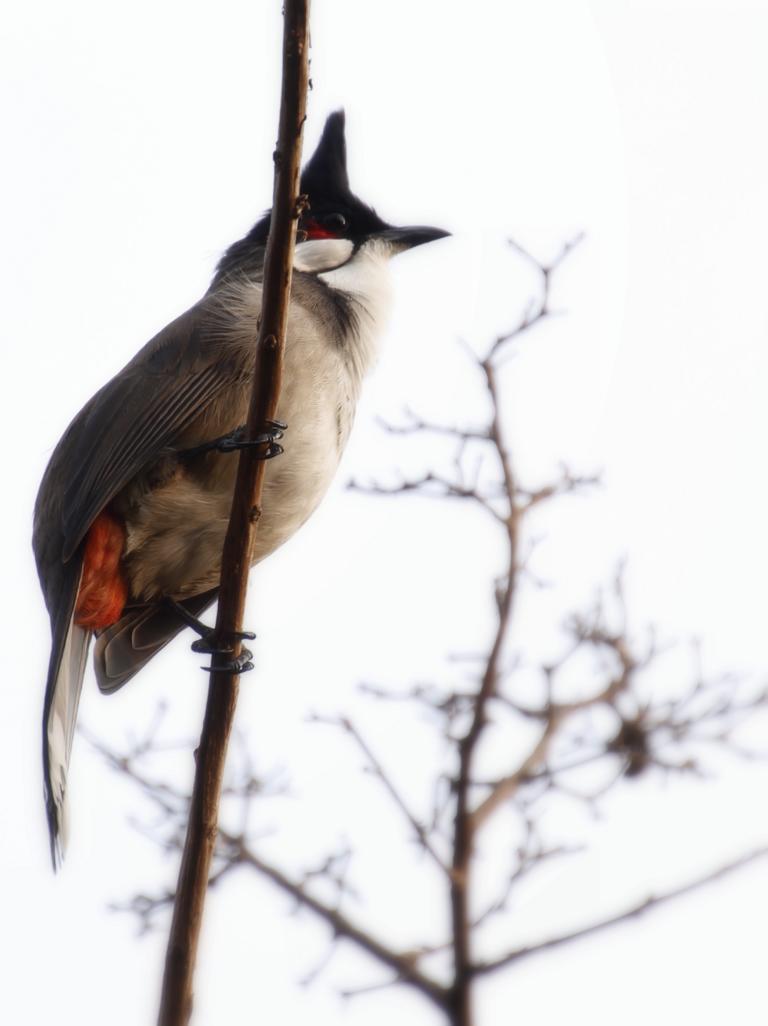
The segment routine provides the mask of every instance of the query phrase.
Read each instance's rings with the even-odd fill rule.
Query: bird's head
[[[308,197],[309,207],[300,218],[299,229],[307,240],[328,239],[347,239],[358,246],[373,238],[380,238],[391,246],[393,254],[447,236],[448,232],[436,228],[421,226],[396,227],[384,221],[373,208],[361,201],[350,189],[347,170],[344,111],[340,110],[329,115],[316,150],[301,175],[301,192]]]
[[[298,226],[299,251],[304,248],[301,243],[329,240],[345,240],[347,255],[371,242],[392,255],[449,235],[444,230],[426,226],[394,226],[384,221],[371,206],[367,205],[351,191],[347,171],[344,111],[339,109],[328,117],[316,149],[301,174],[300,192],[307,197],[308,206],[301,216]],[[266,213],[247,235],[229,249],[220,262],[217,277],[245,268],[257,249],[263,251],[269,231],[270,214]],[[296,265],[299,269],[321,270],[322,258],[318,259],[319,251],[326,247],[306,247],[314,250],[311,261],[307,262],[298,253]]]

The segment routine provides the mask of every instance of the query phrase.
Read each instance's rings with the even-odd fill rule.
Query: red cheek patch
[[[76,603],[74,622],[79,626],[93,630],[104,629],[119,620],[128,598],[128,588],[120,564],[125,542],[126,533],[123,524],[109,512],[103,511],[92,524],[86,537],[81,583]]]
[[[336,234],[330,231],[325,227],[321,225],[314,219],[309,219],[305,224],[304,229],[308,240],[325,239],[333,239],[338,237]]]

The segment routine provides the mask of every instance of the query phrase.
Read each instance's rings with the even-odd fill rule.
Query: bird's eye
[[[348,220],[343,214],[336,212],[323,217],[322,222],[324,227],[335,234],[341,234],[348,228]]]

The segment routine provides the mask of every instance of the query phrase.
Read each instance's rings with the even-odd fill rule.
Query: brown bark
[[[256,350],[255,375],[247,425],[247,437],[256,437],[266,421],[275,417],[279,395],[298,212],[298,198],[302,132],[305,116],[308,78],[309,0],[284,0],[283,71],[278,145],[274,155],[275,177],[272,218],[266,252],[262,316]],[[196,767],[195,780],[167,950],[158,1026],[187,1026],[192,1012],[193,974],[213,851],[217,834],[218,810],[226,752],[237,700],[239,677],[229,671],[212,672]],[[241,630],[252,547],[261,511],[261,497],[265,466],[262,449],[245,449],[241,452],[229,526],[224,543],[216,635],[225,640]],[[234,645],[234,655],[240,654],[239,642]]]

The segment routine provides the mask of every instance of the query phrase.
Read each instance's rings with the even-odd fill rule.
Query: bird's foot
[[[284,422],[273,420],[266,420],[264,424],[263,430],[250,440],[245,438],[246,425],[242,425],[231,432],[218,438],[191,448],[179,451],[176,456],[183,457],[191,457],[214,451],[224,453],[228,453],[247,448],[266,447],[256,458],[265,460],[273,458],[281,454],[284,450],[279,442],[288,426]]]
[[[233,632],[228,634],[226,642],[217,638],[214,630],[210,628],[210,636],[202,638],[192,644],[191,649],[197,653],[209,654],[213,657],[211,665],[200,667],[208,672],[212,673],[221,671],[239,675],[254,668],[252,660],[253,653],[247,647],[241,647],[240,652],[237,656],[233,656],[234,642],[238,640],[255,638],[255,634],[251,632]]]
[[[256,639],[256,634],[251,631],[232,631],[227,633],[225,637],[219,637],[215,628],[205,624],[172,598],[166,598],[166,602],[187,626],[201,636],[191,647],[194,652],[213,656],[211,667],[201,667],[209,672],[223,671],[238,674],[253,669],[252,657],[253,652],[242,646],[239,655],[233,656],[237,641]]]

